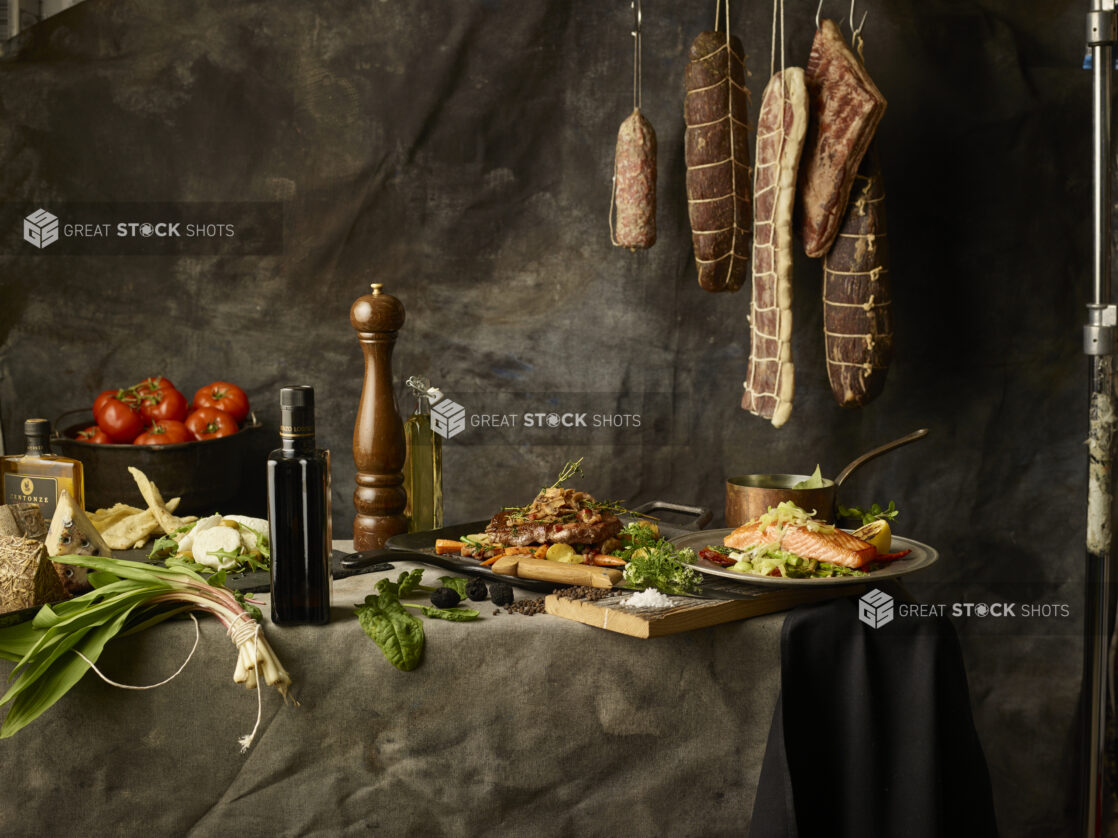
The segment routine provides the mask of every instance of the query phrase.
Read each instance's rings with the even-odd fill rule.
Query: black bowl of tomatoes
[[[127,467],[137,467],[156,484],[165,500],[181,497],[177,514],[193,514],[236,505],[246,486],[245,473],[264,468],[265,452],[261,458],[255,439],[260,428],[243,390],[230,382],[217,381],[196,390],[191,399],[164,377],[154,376],[130,387],[103,391],[90,408],[71,411],[55,420],[51,446],[57,453],[82,461],[86,509],[106,508],[120,501],[144,509],[146,505]]]

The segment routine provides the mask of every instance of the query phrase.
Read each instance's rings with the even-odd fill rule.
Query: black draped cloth
[[[859,598],[846,597],[794,609],[784,623],[782,639],[782,691],[775,710],[755,800],[750,838],[971,838],[997,836],[989,776],[983,751],[973,724],[967,680],[958,638],[947,618],[898,616],[876,628],[859,620]],[[899,589],[886,587],[886,592],[902,598]]]

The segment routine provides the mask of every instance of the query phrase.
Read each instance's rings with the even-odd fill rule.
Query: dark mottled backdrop
[[[278,201],[284,206],[284,248],[277,256],[70,256],[32,249],[15,228],[0,230],[0,399],[5,437],[14,447],[23,417],[86,405],[102,389],[158,371],[189,388],[223,376],[243,383],[273,433],[279,386],[304,381],[318,388],[321,439],[336,452],[334,483],[339,535],[349,531],[353,466],[347,455],[363,369],[347,308],[375,280],[399,297],[409,312],[394,358],[397,379],[423,372],[474,412],[501,402],[524,410],[589,401],[607,413],[643,397],[647,425],[616,436],[616,445],[473,428],[445,446],[447,521],[486,517],[505,502],[523,502],[570,457],[586,455],[587,487],[603,498],[690,500],[720,509],[723,476],[736,471],[836,471],[860,452],[920,426],[932,429],[928,440],[872,463],[847,484],[846,503],[896,500],[903,512],[897,528],[940,549],[942,561],[910,584],[922,601],[1069,604],[1065,619],[959,619],[980,733],[986,745],[1005,836],[1067,835],[1074,789],[1073,715],[1080,677],[1085,485],[1085,361],[1079,351],[1089,267],[1089,75],[1081,70],[1085,3],[912,0],[866,3],[866,63],[890,103],[879,133],[892,242],[897,354],[884,395],[860,412],[837,408],[827,386],[821,340],[820,267],[804,258],[796,265],[795,412],[779,431],[738,408],[748,352],[748,291],[716,297],[697,288],[685,211],[681,105],[687,46],[713,19],[713,3],[645,2],[643,108],[659,136],[659,242],[638,255],[610,247],[607,220],[615,132],[631,108],[630,12],[627,2],[472,0],[441,2],[89,0],[9,43],[0,65],[0,198],[26,210],[80,201]],[[731,18],[748,51],[755,107],[769,70],[770,9],[736,1]],[[788,64],[806,62],[816,4],[802,1],[786,6]],[[829,3],[823,13],[846,15],[845,4]]]

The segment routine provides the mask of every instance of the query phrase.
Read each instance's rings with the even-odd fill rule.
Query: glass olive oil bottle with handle
[[[37,503],[44,519],[49,522],[53,515],[62,490],[68,490],[77,507],[84,509],[84,485],[81,461],[52,454],[49,445],[51,426],[49,419],[33,418],[25,421],[26,451],[25,455],[11,455],[0,458],[0,472],[3,476],[3,504]]]
[[[308,386],[283,387],[280,394],[281,422],[280,429],[281,447],[269,455],[267,466],[268,514],[271,545],[271,617],[276,624],[329,623],[331,600],[331,496],[329,451],[315,448],[314,389]]]
[[[417,399],[417,408],[404,425],[406,456],[403,473],[407,504],[404,514],[408,517],[408,532],[438,530],[443,524],[442,465],[442,437],[435,433],[431,421],[431,402],[441,397],[440,391],[430,386],[426,378],[412,376],[406,383]]]

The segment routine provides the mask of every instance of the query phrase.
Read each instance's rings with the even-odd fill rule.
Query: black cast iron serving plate
[[[490,581],[506,582],[527,590],[549,593],[564,585],[558,583],[520,578],[496,573],[481,564],[479,560],[451,555],[439,555],[433,550],[437,539],[459,540],[464,536],[483,532],[489,522],[485,520],[455,525],[433,530],[399,534],[388,539],[383,549],[353,553],[342,558],[341,567],[349,569],[362,568],[368,564],[396,559],[406,559],[439,567],[455,573],[477,576]],[[708,509],[663,501],[651,501],[633,511],[657,520],[663,536],[668,539],[706,527],[712,516]],[[674,525],[662,519],[665,513],[693,519],[686,525]],[[625,522],[639,519],[629,516],[621,516]]]
[[[270,573],[266,571],[255,571],[243,573],[229,573],[224,584],[233,590],[249,593],[268,593],[270,589]],[[330,563],[332,576],[335,580],[355,575],[394,569],[390,563],[372,563],[356,568],[345,567],[342,562],[347,557],[343,552],[333,549]],[[113,551],[117,558],[160,564],[147,557],[147,549],[131,551]]]
[[[528,590],[549,593],[561,586],[555,583],[524,579],[496,573],[481,564],[480,560],[449,555],[439,555],[434,552],[435,539],[457,540],[466,535],[483,532],[489,521],[476,521],[433,530],[399,534],[388,539],[385,548],[356,552],[343,557],[340,564],[344,569],[363,570],[369,565],[392,560],[409,560],[438,567],[456,573],[480,577],[490,581],[507,582]]]

